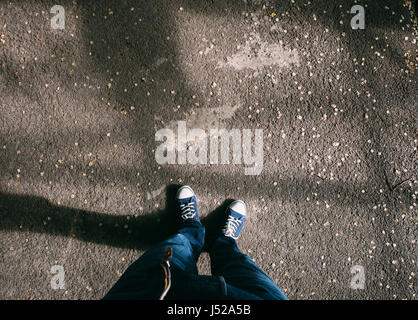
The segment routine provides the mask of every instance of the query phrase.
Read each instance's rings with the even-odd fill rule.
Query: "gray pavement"
[[[30,1],[0,1],[0,299],[100,299],[120,277],[124,270],[148,248],[174,231],[170,207],[176,185],[190,184],[198,196],[200,213],[211,234],[226,199],[241,199],[247,203],[249,218],[239,242],[240,249],[251,256],[291,299],[416,299],[417,286],[416,133],[417,88],[416,19],[411,1],[361,1],[365,9],[365,29],[352,30],[350,9],[356,1],[190,1]],[[155,154],[161,143],[154,138],[158,129],[169,128],[177,135],[178,121],[186,121],[188,130],[198,128],[208,134],[212,128],[263,130],[262,169],[259,175],[245,175],[246,164],[158,164]],[[65,8],[65,30],[52,29],[50,9],[57,3]],[[51,266],[61,265],[66,273],[64,289],[51,289]],[[208,254],[204,252],[198,262],[201,274],[210,274]],[[364,288],[354,289],[351,282],[364,276]],[[364,271],[356,276],[352,272],[355,265]],[[186,151],[175,145],[174,154]]]

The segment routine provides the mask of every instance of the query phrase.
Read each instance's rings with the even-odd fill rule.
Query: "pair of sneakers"
[[[221,227],[220,234],[226,236],[236,239],[238,238],[243,228],[246,218],[246,206],[244,202],[240,200],[236,200],[227,207],[225,214],[225,220]],[[185,221],[189,219],[193,219],[200,222],[200,219],[198,213],[197,200],[196,196],[191,187],[187,186],[182,186],[178,191],[176,195],[177,211],[181,219]]]

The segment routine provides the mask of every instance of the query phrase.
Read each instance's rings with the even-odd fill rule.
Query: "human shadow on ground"
[[[91,242],[115,247],[133,249],[146,249],[175,233],[178,227],[175,209],[175,195],[179,187],[178,185],[169,185],[166,189],[166,201],[165,208],[151,213],[138,216],[130,215],[114,215],[65,207],[56,205],[44,198],[34,196],[0,193],[0,231],[13,231],[43,233],[58,236],[71,237],[86,242]],[[206,216],[202,221],[208,231],[206,235],[209,243],[216,233],[209,231],[217,229],[227,206],[233,200],[227,199],[224,203]]]

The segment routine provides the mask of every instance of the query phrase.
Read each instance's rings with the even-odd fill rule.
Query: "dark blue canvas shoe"
[[[224,236],[228,236],[236,240],[239,236],[243,228],[244,224],[246,220],[246,212],[247,214],[246,206],[244,202],[240,200],[236,200],[227,207],[226,211],[227,219],[224,226],[222,227],[221,232]]]
[[[177,211],[180,217],[180,221],[185,221],[189,219],[193,219],[200,222],[197,205],[197,200],[196,196],[193,191],[189,186],[182,186],[177,192],[176,197],[177,207]]]

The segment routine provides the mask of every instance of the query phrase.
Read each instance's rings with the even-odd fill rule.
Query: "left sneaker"
[[[182,186],[177,192],[176,197],[177,211],[182,221],[185,221],[189,219],[193,219],[200,222],[200,217],[199,219],[197,204],[197,200],[196,196],[191,187],[187,186]]]

